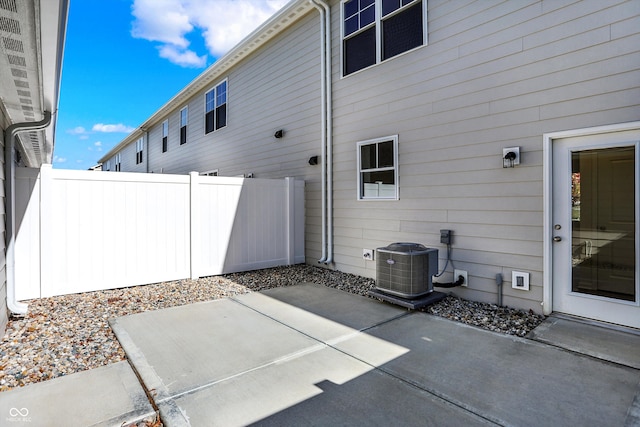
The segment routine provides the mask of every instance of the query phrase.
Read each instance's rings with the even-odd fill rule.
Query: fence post
[[[295,191],[295,179],[292,177],[285,177],[286,198],[287,202],[286,209],[286,217],[287,225],[286,223],[287,234],[286,238],[287,252],[287,265],[291,265],[295,264],[295,206],[296,202]]]
[[[189,256],[190,262],[190,277],[195,280],[199,277],[199,273],[201,258],[199,248],[201,248],[200,236],[201,232],[200,221],[200,202],[199,173],[194,171],[190,172],[190,179],[189,183],[190,189],[190,202],[188,206],[190,218],[190,234],[189,238],[190,244],[190,252]]]

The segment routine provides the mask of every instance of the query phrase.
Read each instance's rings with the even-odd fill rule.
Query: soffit
[[[67,0],[38,0],[0,0],[0,99],[7,114],[9,123],[35,122],[43,119],[43,111],[48,110],[55,114],[57,107],[62,53],[67,11]],[[21,141],[18,145],[26,165],[37,166],[51,161],[53,148],[54,124],[44,131],[34,131],[20,134]],[[43,26],[42,17],[46,20]]]

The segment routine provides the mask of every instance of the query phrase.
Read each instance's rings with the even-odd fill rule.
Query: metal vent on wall
[[[13,19],[0,16],[0,31],[21,35],[20,25],[19,21]]]
[[[15,13],[17,13],[17,5],[16,0],[0,0],[0,9],[6,10]]]

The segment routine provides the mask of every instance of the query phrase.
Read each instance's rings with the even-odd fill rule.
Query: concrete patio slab
[[[158,399],[162,400],[242,373],[321,345],[316,341],[290,328],[229,299],[141,313],[111,320],[112,329],[149,390],[153,390]]]
[[[407,310],[402,308],[321,285],[308,283],[292,287],[280,288],[275,288],[258,293],[243,294],[232,298],[236,301],[313,338],[325,343],[329,343],[380,324],[408,314]]]
[[[307,284],[210,302],[129,316],[112,321],[114,331],[159,408],[164,426],[235,425],[467,425],[486,424],[529,426],[578,425],[582,426],[637,425],[640,421],[640,370],[598,359],[527,339],[498,334],[418,312],[409,311],[326,287]]]
[[[528,338],[559,347],[605,360],[640,369],[640,332],[625,328],[616,328],[590,322],[579,321],[574,319],[555,316],[551,316],[529,334]]]
[[[530,340],[495,333],[421,313],[414,313],[367,331],[368,335],[411,350],[407,353],[380,366],[382,371],[411,382],[420,388],[499,424],[527,426],[579,425],[583,426],[626,425],[636,405],[634,401],[640,391],[640,371],[569,352]],[[376,363],[375,358],[367,349],[369,337],[359,336],[337,344],[336,348],[365,362]]]
[[[220,425],[225,426],[241,426],[254,424],[264,426],[304,425],[329,426],[343,425],[360,426],[418,425],[423,426],[463,426],[490,425],[488,421],[455,407],[447,402],[379,371],[370,366],[331,348],[324,348],[236,376],[207,388],[175,398],[175,402],[182,410],[192,426]],[[161,414],[164,408],[160,402]]]
[[[127,362],[120,362],[111,365],[62,377],[0,393],[0,425],[57,426],[119,426],[156,414],[136,376]]]

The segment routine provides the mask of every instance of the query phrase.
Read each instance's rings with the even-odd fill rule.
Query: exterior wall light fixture
[[[509,148],[503,148],[503,155],[502,153],[503,161],[503,168],[512,168],[520,164],[520,147],[511,147]]]
[[[284,135],[284,130],[280,129],[281,130],[277,130],[274,135],[275,138],[278,139],[282,138]]]

